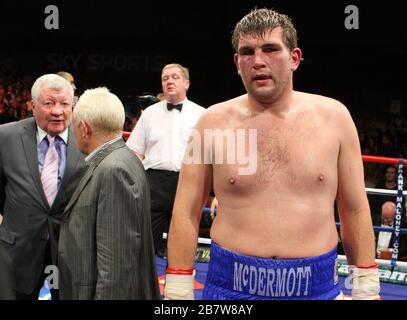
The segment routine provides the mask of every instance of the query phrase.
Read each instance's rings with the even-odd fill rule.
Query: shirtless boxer
[[[375,263],[375,245],[369,206],[364,187],[362,159],[356,128],[347,109],[337,100],[293,90],[293,73],[299,66],[302,54],[297,45],[296,31],[288,17],[266,8],[251,11],[238,23],[233,34],[232,41],[235,51],[234,60],[248,94],[213,106],[206,111],[196,125],[196,130],[204,137],[204,129],[257,129],[257,170],[252,175],[239,175],[239,164],[206,164],[204,156],[209,150],[203,150],[201,163],[183,164],[180,176],[169,235],[167,271],[165,293],[167,299],[193,299],[193,268],[199,224],[203,206],[213,185],[218,202],[218,212],[211,229],[211,256],[203,299],[334,299],[341,296],[335,270],[336,250],[338,239],[334,218],[334,201],[337,200],[340,213],[342,239],[349,263],[357,284],[352,291],[353,299],[378,299],[380,289],[378,269]],[[219,149],[213,146],[211,151],[215,156]],[[222,153],[228,153],[225,145]]]

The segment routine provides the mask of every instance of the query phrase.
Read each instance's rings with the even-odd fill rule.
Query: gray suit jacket
[[[56,264],[57,252],[57,245],[61,215],[81,177],[85,167],[84,156],[77,148],[75,139],[70,128],[68,135],[67,157],[66,166],[60,189],[50,209],[43,190],[38,165],[36,127],[35,118],[29,118],[24,120],[0,126],[0,211],[4,216],[3,222],[0,226],[0,265],[2,276],[8,278],[10,283],[7,287],[11,286],[20,293],[31,294],[44,271],[43,267],[45,248],[49,233],[53,264]],[[7,288],[0,289],[0,298],[11,298],[6,294]]]
[[[87,170],[65,210],[61,228],[59,247],[59,273],[60,299],[159,299],[159,293],[152,239],[150,216],[150,200],[149,187],[143,166],[133,152],[129,150],[122,139],[101,148],[89,162]]]

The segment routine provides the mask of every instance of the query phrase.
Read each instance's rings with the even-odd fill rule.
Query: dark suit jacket
[[[122,139],[101,148],[89,162],[87,171],[83,177],[65,211],[61,227],[59,247],[59,271],[60,299],[159,299],[158,282],[155,265],[150,217],[150,193],[145,171],[139,159],[129,150]]]
[[[28,294],[32,293],[43,272],[44,253],[49,232],[51,244],[52,262],[56,265],[60,218],[84,170],[84,156],[77,148],[75,138],[69,128],[66,167],[60,189],[50,209],[43,190],[38,165],[36,129],[35,118],[29,118],[21,121],[0,126],[0,211],[4,216],[3,222],[0,226],[0,269],[1,277],[7,277],[13,289],[21,293]],[[0,292],[0,298],[11,298],[5,291],[11,291],[4,287]]]

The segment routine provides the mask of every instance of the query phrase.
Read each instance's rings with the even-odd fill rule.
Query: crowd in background
[[[30,89],[33,83],[33,80],[31,76],[27,75],[21,78],[15,78],[5,75],[0,74],[0,122],[1,124],[15,121],[26,118],[32,115],[32,106]]]
[[[362,154],[367,155],[397,158],[407,158],[407,121],[402,117],[398,117],[389,113],[388,117],[377,119],[365,119],[361,117],[355,120],[359,136]],[[30,75],[24,75],[20,77],[15,77],[3,64],[0,68],[0,124],[16,121],[32,116],[31,88],[33,83],[33,77]],[[145,92],[138,96],[133,96],[129,99],[123,98],[126,110],[126,120],[123,130],[131,133],[142,111],[150,105],[160,101],[159,93],[157,96]],[[396,186],[397,173],[390,177],[387,173],[388,165],[370,162],[364,162],[365,184],[366,188],[382,188],[386,189],[386,180],[393,179]],[[381,213],[381,207],[385,200],[378,196],[374,196],[370,195],[369,200],[371,208],[372,218],[374,225],[380,225]],[[210,225],[210,220],[207,216],[208,219],[203,219],[203,230],[207,230]],[[407,188],[407,179],[404,179],[404,188]],[[78,88],[77,93],[83,92],[83,88]],[[391,197],[390,201],[395,201],[395,197]],[[387,185],[392,182],[387,181]],[[396,190],[397,187],[392,188]]]
[[[400,116],[399,117],[389,114],[387,118],[373,119],[365,119],[362,117],[354,119],[357,126],[361,146],[362,154],[398,158],[407,158],[407,120]],[[15,77],[4,65],[0,65],[0,124],[16,121],[32,116],[31,87],[33,83],[33,76],[28,74],[20,77]],[[158,102],[160,93],[156,96],[148,93],[144,93],[139,96],[135,96],[131,99],[121,98],[125,103],[127,119],[138,118],[142,109],[144,109],[149,105]],[[376,185],[383,176],[382,174],[383,166],[369,166],[367,174],[367,178],[369,186]],[[131,127],[127,123],[125,131],[130,131]],[[83,92],[80,87],[77,92]]]

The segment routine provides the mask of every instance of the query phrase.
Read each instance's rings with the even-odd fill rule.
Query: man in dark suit
[[[376,241],[376,248],[377,258],[380,259],[390,260],[392,258],[392,254],[396,238],[395,230],[396,208],[396,204],[390,201],[386,201],[382,206],[381,211],[381,228],[389,228],[390,232],[385,231],[383,230],[379,232]],[[404,261],[407,255],[406,238],[404,235],[400,235],[399,240],[398,255],[398,259]],[[403,214],[401,217],[401,228],[406,228],[406,216]]]
[[[54,74],[48,74],[37,79],[32,87],[33,109],[34,118],[30,118],[17,122],[0,126],[0,221],[0,283],[0,299],[37,299],[45,278],[49,277],[51,289],[56,289],[56,267],[47,269],[47,266],[57,266],[57,245],[61,215],[79,181],[84,168],[84,155],[79,152],[69,125],[72,117],[73,88],[66,80]],[[58,298],[58,290],[51,290],[53,300]]]
[[[59,249],[59,279],[61,299],[159,299],[159,294],[155,263],[150,217],[150,193],[146,175],[141,162],[126,145],[121,136],[125,118],[124,108],[120,100],[105,88],[98,88],[84,92],[74,110],[73,123],[74,131],[79,149],[88,155],[85,159],[87,170],[79,184],[65,210],[61,226]]]

